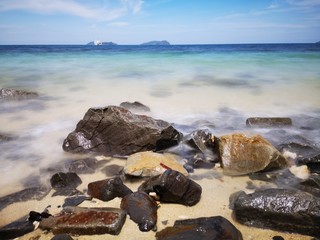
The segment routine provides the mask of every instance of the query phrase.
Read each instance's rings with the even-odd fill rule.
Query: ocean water
[[[16,140],[0,144],[0,187],[2,196],[24,185],[32,184],[30,176],[38,177],[49,166],[71,158],[70,154],[64,153],[61,146],[64,138],[71,132],[90,107],[100,107],[119,104],[124,101],[139,101],[151,108],[150,116],[174,123],[182,132],[187,133],[191,129],[183,127],[198,121],[207,121],[213,124],[200,126],[209,128],[217,135],[238,131],[249,131],[245,126],[245,118],[257,116],[266,117],[292,117],[295,125],[289,130],[311,140],[314,144],[319,144],[319,140],[320,102],[320,44],[243,44],[241,45],[182,45],[160,46],[49,46],[0,46],[0,88],[15,88],[39,92],[40,98],[23,101],[0,101],[0,132],[14,136]],[[265,133],[264,130],[257,130],[258,133]]]

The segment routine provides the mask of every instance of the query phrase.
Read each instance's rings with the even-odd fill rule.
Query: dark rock
[[[129,110],[120,107],[112,106],[104,108],[90,108],[85,115],[83,119],[77,125],[76,129],[68,135],[63,144],[63,149],[66,151],[76,153],[86,153],[91,152],[100,153],[108,155],[129,155],[137,152],[150,150],[155,151],[162,150],[177,144],[180,140],[181,134],[168,123],[161,120],[156,120],[148,116],[132,114]]]
[[[272,229],[276,230],[302,234],[316,237],[320,237],[320,199],[309,194],[298,190],[278,189],[267,189],[265,190],[257,191],[251,194],[246,194],[243,192],[238,193],[237,196],[233,195],[229,204],[233,207],[233,212],[236,220],[245,225]]]
[[[160,197],[160,201],[165,202],[173,203],[177,203],[189,206],[192,206],[196,204],[200,201],[202,190],[201,186],[192,180],[188,178],[182,174],[176,171],[170,169],[165,171],[162,175],[150,178],[141,185],[138,189],[139,190],[147,193],[154,192]]]
[[[1,89],[0,90],[0,101],[1,99],[6,100],[21,100],[33,98],[38,97],[38,95],[36,92],[32,92],[23,90],[9,89],[3,88]]]
[[[85,160],[88,160],[86,159],[81,159],[79,160],[75,160],[71,162],[69,168],[69,172],[74,172],[78,174],[91,174],[95,172],[94,166],[95,165],[89,162]],[[97,162],[97,160],[94,161]]]
[[[50,189],[43,187],[31,187],[33,188],[28,188],[12,194],[5,196],[0,198],[0,210],[4,209],[4,208],[13,203],[20,202],[22,202],[30,200],[40,200],[42,199],[49,193]]]
[[[68,206],[73,206],[71,207],[77,206],[83,202],[83,201],[87,200],[91,200],[93,198],[82,195],[79,195],[77,196],[73,196],[69,197],[64,200],[64,204],[61,206],[64,208]]]
[[[0,131],[0,143],[10,141],[14,139],[13,137],[7,134],[1,133]]]
[[[57,196],[69,196],[82,195],[84,194],[80,191],[76,189],[67,187],[68,188],[64,188],[58,189],[52,194],[52,197]]]
[[[109,201],[115,198],[115,197],[119,197],[121,198],[133,192],[130,189],[124,185],[120,177],[116,177],[114,178],[108,179],[89,183],[88,186],[88,194],[93,197],[99,199],[103,201]]]
[[[271,239],[274,240],[285,240],[283,237],[279,236],[275,236]]]
[[[320,152],[319,154],[313,155],[306,157],[298,157],[297,162],[298,165],[307,165],[309,170],[313,173],[317,173],[320,174]]]
[[[73,240],[73,239],[70,235],[66,234],[59,234],[55,235],[52,239],[51,237],[51,240]]]
[[[147,194],[143,192],[135,192],[128,195],[127,195],[122,199],[120,208],[127,212],[127,213],[134,222],[138,224],[140,231],[149,231],[156,227],[157,219],[157,209],[158,207],[155,201]]]
[[[53,215],[50,214],[46,211],[45,211],[41,213],[34,211],[30,211],[28,221],[32,222],[36,221],[40,222],[43,218],[47,218]]]
[[[67,207],[59,214],[55,216],[44,219],[40,222],[40,228],[46,230],[51,230],[55,234],[65,233],[72,234],[84,235],[107,234],[118,235],[121,230],[126,218],[125,212],[120,209],[112,208],[89,208],[71,207]]]
[[[173,227],[168,227],[159,232],[156,233],[156,240],[169,240],[188,239],[211,240],[215,239],[224,240],[242,240],[243,238],[241,233],[231,222],[224,218],[220,216],[216,216],[212,217],[205,217],[193,219],[179,220],[175,222]]]
[[[264,128],[273,127],[277,127],[292,126],[292,119],[290,118],[271,117],[267,118],[257,117],[251,117],[253,118],[248,118],[246,121],[246,125],[250,127],[260,127]]]
[[[107,166],[100,170],[107,175],[107,176],[112,177],[116,176],[121,175],[121,174],[123,170],[123,166],[118,165],[114,164],[112,164]]]
[[[131,111],[146,112],[150,112],[150,108],[143,104],[137,101],[133,102],[122,102],[119,106],[127,109]]]
[[[52,188],[57,189],[67,188],[74,189],[82,183],[81,179],[80,178],[76,173],[70,172],[66,173],[60,172],[55,174],[51,177],[50,181]]]
[[[263,137],[259,135],[248,137],[242,134],[234,134],[230,135],[226,135],[219,138],[215,138],[216,144],[219,149],[220,159],[224,174],[231,175],[242,175],[255,172],[271,170],[283,168],[287,166],[287,161],[276,148],[275,148],[267,141]]]
[[[27,219],[20,219],[16,221],[9,224],[5,226],[0,228],[0,236],[1,240],[14,239],[24,235],[33,231],[34,231],[35,228],[32,222],[28,221],[25,220]]]

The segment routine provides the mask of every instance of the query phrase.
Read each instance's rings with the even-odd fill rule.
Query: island
[[[104,42],[97,40],[90,42],[85,45],[106,45],[110,46],[117,45],[116,43],[112,42]]]
[[[142,45],[170,45],[170,43],[168,41],[164,40],[160,41],[151,41],[140,44]]]

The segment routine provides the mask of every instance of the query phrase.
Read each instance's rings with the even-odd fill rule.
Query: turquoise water
[[[280,117],[304,115],[319,118],[320,100],[320,46],[315,44],[255,44],[250,45],[206,45],[166,46],[15,46],[0,46],[0,88],[16,88],[39,92],[39,99],[16,102],[0,102],[0,131],[19,137],[16,141],[0,145],[2,167],[0,171],[1,177],[0,185],[2,189],[32,174],[36,174],[40,169],[69,157],[61,150],[62,140],[72,131],[89,107],[117,105],[124,101],[140,101],[151,108],[151,116],[179,124],[190,124],[198,119],[212,121],[217,127],[214,131],[218,134],[230,132],[230,127],[243,130],[245,118],[253,116],[276,116]],[[315,142],[319,142],[319,130],[305,133]]]

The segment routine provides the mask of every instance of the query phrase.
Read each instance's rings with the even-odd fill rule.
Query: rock
[[[89,208],[71,207],[67,207],[59,214],[55,216],[47,218],[42,220],[40,224],[40,228],[44,230],[51,230],[55,234],[67,233],[68,234],[88,235],[103,234],[107,234],[118,235],[121,230],[126,218],[125,212],[120,209],[112,208]]]
[[[151,230],[156,227],[157,219],[157,209],[158,207],[155,201],[147,194],[143,192],[134,192],[124,197],[121,202],[121,209],[123,209],[130,216],[131,220],[138,224],[140,231],[146,232]]]
[[[24,235],[33,231],[34,231],[35,228],[32,222],[28,221],[27,221],[24,219],[20,219],[0,228],[0,234],[1,240],[14,239]]]
[[[60,172],[58,172],[51,177],[50,181],[52,188],[56,189],[69,188],[74,189],[82,183],[81,179],[80,178],[76,173],[70,172],[66,173]]]
[[[156,176],[161,174],[168,169],[172,169],[180,172],[185,175],[188,175],[188,173],[181,163],[179,163],[176,156],[172,154],[167,153],[161,154],[148,151],[146,152],[140,152],[129,156],[126,162],[124,169],[123,169],[125,174],[144,177],[149,176]]]
[[[2,88],[1,90],[0,88],[0,101],[1,99],[6,100],[21,100],[34,98],[38,97],[38,94],[36,92],[32,92],[23,90],[10,89],[6,88]]]
[[[166,170],[163,174],[159,176],[153,177],[144,182],[138,189],[139,190],[147,193],[154,192],[160,197],[160,201],[165,202],[182,204],[188,206],[192,206],[196,204],[200,201],[202,190],[201,186],[192,180],[188,178],[182,174],[176,171],[172,170]]]
[[[318,154],[304,157],[300,157],[297,159],[297,163],[300,165],[307,165],[307,166],[311,173],[315,173],[320,174],[320,153]]]
[[[298,190],[278,189],[267,189],[265,190],[257,191],[251,194],[246,194],[243,192],[237,193],[237,196],[233,195],[230,201],[231,207],[233,204],[233,212],[236,220],[245,225],[263,228],[267,228],[276,230],[302,234],[320,238],[320,199],[309,194]]]
[[[10,194],[6,196],[0,198],[0,210],[4,209],[5,208],[9,205],[13,203],[20,202],[22,202],[30,200],[40,200],[42,199],[49,193],[50,189],[43,187],[30,187],[32,188],[27,188],[18,192]]]
[[[88,186],[88,194],[93,197],[99,199],[103,201],[109,201],[117,197],[121,198],[127,195],[132,193],[132,192],[128,187],[124,185],[120,177],[116,177],[114,178],[108,179],[89,183]]]
[[[260,127],[264,128],[273,127],[279,127],[292,126],[292,119],[290,118],[272,117],[262,118],[264,117],[251,117],[246,120],[246,125],[250,127]]]
[[[59,234],[55,235],[52,239],[51,237],[51,240],[73,240],[73,239],[70,235],[66,234]]]
[[[71,207],[77,206],[83,202],[83,201],[87,200],[91,200],[93,198],[82,195],[78,195],[76,196],[71,196],[67,198],[64,200],[64,204],[61,206],[64,208],[68,206],[73,206]]]
[[[73,172],[79,174],[91,174],[95,172],[95,166],[97,162],[97,160],[95,159],[88,158],[86,159],[75,160],[71,162],[69,168],[69,172]]]
[[[13,137],[7,134],[1,133],[0,131],[0,143],[10,141],[14,139]]]
[[[170,45],[170,43],[168,41],[164,40],[160,41],[151,41],[140,44],[143,45],[157,45],[155,46],[160,45]]]
[[[122,166],[115,164],[111,164],[106,166],[100,171],[106,174],[106,176],[111,177],[117,176],[121,175],[123,170],[123,166]]]
[[[158,151],[178,144],[182,134],[176,130],[167,122],[160,120],[156,120],[150,117],[143,115],[132,114],[129,110],[120,107],[112,106],[104,108],[90,108],[85,115],[83,119],[77,125],[76,129],[68,135],[63,144],[63,149],[68,152],[77,153],[87,153],[91,152],[104,154],[107,155],[129,155],[138,152],[151,150],[154,151]]]
[[[51,216],[53,216],[47,212],[49,211],[44,211],[41,213],[35,211],[31,211],[30,210],[29,215],[28,221],[32,222],[36,221],[40,222],[42,219],[47,218]]]
[[[229,221],[223,217],[219,216],[212,217],[204,217],[193,219],[179,220],[175,222],[173,227],[167,227],[161,231],[156,233],[156,240],[167,240],[190,239],[213,240],[213,239],[226,240],[242,240],[243,238],[241,232]]]
[[[133,102],[122,102],[119,106],[127,109],[131,111],[146,112],[150,112],[150,108],[143,104],[137,101]]]
[[[246,174],[260,171],[265,170],[270,170],[282,168],[287,166],[287,162],[286,160],[277,149],[274,148],[269,142],[265,140],[262,136],[258,135],[252,137],[248,137],[242,134],[235,134],[231,135],[226,135],[219,138],[221,139],[217,139],[220,157],[221,165],[223,169],[224,174],[229,175],[242,175]]]

